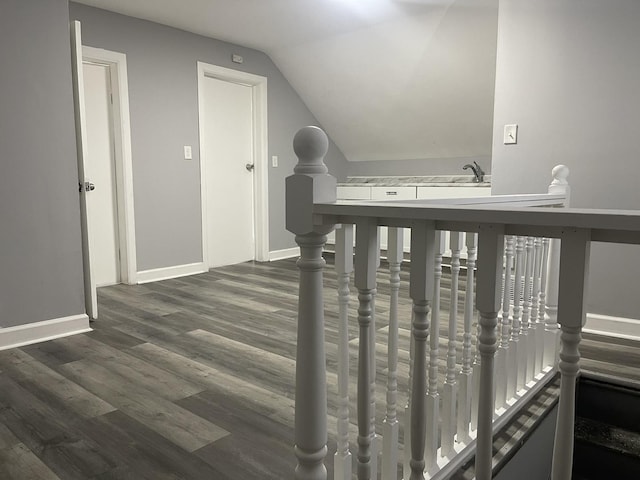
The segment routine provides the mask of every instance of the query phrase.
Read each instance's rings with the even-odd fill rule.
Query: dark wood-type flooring
[[[297,272],[294,259],[270,263],[248,263],[216,269],[208,273],[136,286],[121,285],[99,289],[99,320],[92,323],[93,332],[0,352],[0,479],[136,479],[291,479],[295,461],[293,453],[294,381],[297,292]],[[584,368],[640,380],[640,350],[637,343],[585,335],[581,348]],[[335,450],[337,302],[335,274],[330,266],[326,272],[326,333],[329,406],[330,456]],[[377,301],[378,376],[377,411],[379,422],[384,416],[386,369],[386,318],[388,311],[388,275],[381,273]],[[399,383],[406,390],[409,302],[406,296],[407,271],[403,271],[404,290],[401,311]],[[357,325],[353,319],[350,324],[353,373],[357,348]],[[441,331],[446,331],[446,311],[442,312]],[[446,353],[446,340],[441,340],[440,357]],[[445,294],[442,307],[448,308],[449,300]],[[405,399],[401,394],[398,405],[404,405]],[[352,419],[355,414],[352,395]]]

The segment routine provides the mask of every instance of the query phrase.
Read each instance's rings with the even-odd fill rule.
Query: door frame
[[[118,225],[119,248],[120,258],[120,282],[132,285],[137,283],[137,263],[136,258],[133,183],[129,104],[126,54],[92,47],[82,46],[82,61],[107,66],[110,74],[112,102],[112,127],[114,139],[114,154]]]
[[[267,78],[265,77],[197,61],[199,129],[200,171],[202,226],[202,252],[204,267],[209,268],[207,228],[207,198],[205,154],[204,139],[204,100],[203,81],[208,77],[252,87],[253,135],[253,147],[254,175],[253,181],[254,195],[254,257],[256,261],[269,261],[268,211],[268,157]]]

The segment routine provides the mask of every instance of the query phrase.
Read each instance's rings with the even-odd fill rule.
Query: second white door
[[[203,150],[201,160],[204,164],[206,195],[206,216],[208,268],[235,264],[255,259],[254,206],[253,95],[252,86],[222,80],[206,76],[202,86],[203,128]]]
[[[87,201],[90,205],[88,220],[91,228],[89,238],[92,270],[97,287],[120,283],[120,266],[117,198],[113,132],[110,74],[109,66],[90,63],[83,63],[87,142],[87,157],[85,161],[86,176],[95,186],[95,190],[87,192]]]

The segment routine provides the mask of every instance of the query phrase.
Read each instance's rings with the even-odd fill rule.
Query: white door
[[[120,283],[120,263],[116,180],[111,92],[111,80],[110,66],[84,62],[83,67],[85,107],[86,123],[86,141],[85,175],[95,185],[95,189],[87,194],[89,231],[89,239],[92,269],[96,285],[102,286]]]
[[[89,212],[89,206],[86,201],[87,197],[89,181],[85,173],[86,141],[86,130],[84,98],[81,35],[80,22],[75,21],[70,25],[71,37],[72,76],[76,133],[80,198],[82,244],[83,244],[83,261],[85,296],[85,306],[87,313],[90,318],[96,319],[98,314],[97,307],[97,293],[95,280],[91,268],[91,256],[89,242],[89,226],[87,220]]]
[[[254,195],[253,92],[251,86],[226,81],[205,76],[201,91],[203,96],[201,100],[203,124],[202,154],[204,165],[206,191],[205,208],[206,216],[208,268],[244,262],[255,258],[254,213]]]

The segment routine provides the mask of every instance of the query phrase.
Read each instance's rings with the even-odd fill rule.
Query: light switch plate
[[[276,155],[272,156],[272,167],[274,168],[278,167],[278,156],[274,156]]]
[[[184,156],[185,160],[192,160],[192,147],[190,146],[184,146]]]
[[[509,125],[505,125],[504,128],[504,144],[516,144],[517,142],[517,133],[518,125],[516,124],[511,124]]]

